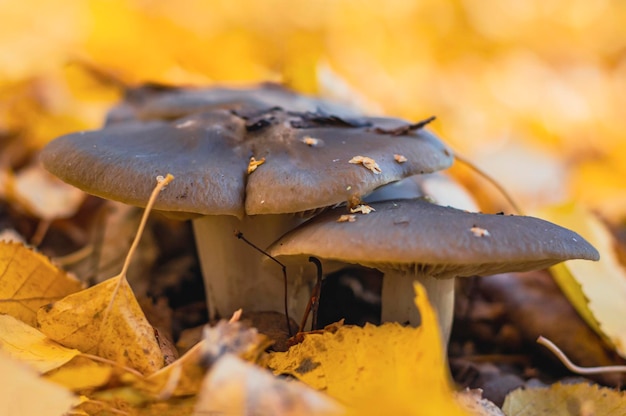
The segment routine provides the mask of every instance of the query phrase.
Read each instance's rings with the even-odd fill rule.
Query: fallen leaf
[[[365,327],[341,326],[334,332],[311,333],[306,335],[303,342],[294,346],[284,353],[271,353],[266,364],[277,374],[289,374],[341,401],[355,414],[366,415],[394,414],[449,415],[461,415],[465,414],[454,401],[436,318],[422,286],[415,284],[417,306],[421,314],[422,324],[419,328],[405,327],[397,323],[386,323],[378,327],[367,323]]]
[[[152,394],[156,397],[177,397],[197,394],[199,390],[206,371],[202,364],[203,341],[195,345],[175,361],[167,366],[155,372],[144,379],[137,382],[136,387]]]
[[[231,354],[226,354],[219,359],[207,374],[202,386],[194,412],[194,416],[203,416],[209,414],[239,415],[243,416],[251,414],[285,416],[316,415],[337,415],[344,414],[344,410],[339,403],[301,383],[289,381],[275,377],[271,373],[245,361]]]
[[[507,396],[502,408],[507,416],[546,415],[554,415],[563,416],[567,415],[576,416],[601,415],[606,416],[626,416],[626,395],[622,392],[583,383],[566,385],[558,383],[548,388],[535,388],[519,389],[512,392]]]
[[[0,386],[0,414],[15,416],[59,416],[65,414],[78,401],[71,392],[64,388],[41,378],[37,373],[27,366],[9,357],[4,353],[0,353]]]
[[[87,289],[68,296],[37,312],[37,320],[41,331],[57,342],[68,347],[75,348],[82,352],[100,356],[135,369],[144,374],[150,374],[163,367],[164,359],[152,327],[146,319],[126,279],[122,281],[107,319],[103,325],[103,316],[109,305],[113,292],[121,277],[117,276]]]
[[[576,231],[598,249],[601,257],[599,262],[571,261],[555,266],[550,269],[555,279],[565,294],[581,316],[594,330],[611,344],[622,357],[626,358],[626,322],[623,318],[626,314],[626,271],[619,261],[614,249],[615,243],[609,230],[596,216],[573,203],[542,209],[538,216]]]
[[[12,357],[28,364],[40,373],[44,373],[61,366],[65,364],[81,353],[80,351],[62,346],[51,340],[44,334],[36,329],[9,315],[0,315],[0,350],[4,353]]]
[[[46,171],[38,164],[33,164],[19,171],[14,176],[9,177],[7,189],[7,198],[23,207],[29,212],[38,218],[45,220],[51,220],[70,217],[74,215],[82,203],[86,195],[83,191],[62,181]]]
[[[53,265],[47,257],[19,243],[15,243],[0,241],[0,300],[0,313],[8,314],[23,321],[31,326],[36,326],[36,314],[39,307],[55,301],[69,294],[79,291],[82,287],[82,283],[64,271]]]
[[[111,364],[93,361],[90,357],[78,356],[73,359],[64,365],[45,374],[45,379],[54,383],[62,386],[74,392],[79,392],[92,389],[98,387],[105,386],[111,379],[116,370]]]

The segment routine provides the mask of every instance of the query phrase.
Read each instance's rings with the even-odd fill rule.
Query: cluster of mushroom
[[[573,258],[597,260],[598,252],[576,233],[536,218],[472,213],[433,204],[423,199],[403,199],[362,203],[374,190],[407,177],[433,172],[449,167],[454,159],[451,150],[420,123],[412,124],[400,119],[366,117],[324,101],[298,95],[275,85],[266,84],[247,89],[182,89],[149,87],[131,91],[125,101],[111,112],[103,129],[66,135],[51,142],[42,153],[43,166],[63,180],[93,194],[139,206],[145,204],[156,177],[171,172],[176,178],[157,202],[155,208],[183,218],[192,218],[204,278],[211,317],[227,316],[236,309],[283,311],[283,286],[279,267],[264,261],[264,256],[235,238],[235,230],[241,231],[247,238],[288,263],[290,313],[301,313],[310,293],[312,271],[307,260],[310,255],[331,262],[367,265],[383,271],[383,319],[417,322],[410,286],[414,278],[424,283],[437,311],[445,337],[450,332],[454,277],[543,268]]]

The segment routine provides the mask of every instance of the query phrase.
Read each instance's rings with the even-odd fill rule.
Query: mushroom
[[[195,112],[218,109],[245,110],[249,112],[264,111],[273,107],[278,107],[297,112],[315,112],[335,115],[343,118],[360,116],[358,112],[327,100],[318,99],[296,93],[278,84],[267,82],[252,88],[233,88],[221,87],[199,88],[182,88],[152,84],[142,86],[128,90],[124,101],[110,111],[107,117],[107,124],[136,120],[170,120],[183,117]]]
[[[145,113],[143,104],[134,104],[133,110],[120,111],[104,129],[70,134],[51,141],[40,156],[45,167],[63,180],[95,195],[141,206],[147,201],[153,177],[164,172],[171,172],[177,178],[168,187],[168,193],[157,201],[155,209],[183,216],[194,216],[193,223],[205,284],[211,318],[228,315],[238,308],[283,311],[283,287],[279,268],[261,268],[263,255],[234,238],[234,230],[239,230],[258,246],[264,247],[303,221],[307,214],[349,200],[357,200],[379,186],[415,174],[435,171],[449,166],[452,161],[451,151],[428,131],[398,119],[344,118],[322,112],[289,112],[274,107],[263,110],[242,98],[235,108],[224,108],[218,99],[214,104],[191,106],[193,112],[180,116],[171,110],[165,120],[136,116]],[[305,306],[309,291],[307,282],[298,279],[290,289],[290,313],[297,313]],[[378,164],[380,173],[349,161],[356,156],[368,157]],[[397,163],[393,155],[400,153],[407,157],[407,162]],[[386,129],[397,129],[410,126],[398,135],[388,134]],[[250,93],[256,98],[257,88]]]
[[[286,234],[268,248],[268,253],[287,264],[305,264],[309,256],[333,262],[357,264],[378,269],[384,273],[382,292],[382,320],[389,321],[409,322],[413,325],[419,325],[419,313],[413,304],[412,282],[416,280],[425,286],[431,302],[438,315],[443,338],[447,343],[453,318],[454,278],[517,271],[525,271],[544,268],[565,260],[576,259],[598,260],[599,254],[594,248],[575,232],[533,217],[471,213],[453,208],[439,206],[421,198],[369,203],[375,211],[365,215],[357,215],[355,222],[337,222],[338,218],[346,212],[343,206],[326,211]]]

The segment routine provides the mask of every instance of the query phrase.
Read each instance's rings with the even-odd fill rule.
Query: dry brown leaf
[[[40,309],[37,315],[38,324],[42,331],[52,339],[65,346],[78,349],[82,352],[97,355],[135,369],[144,374],[150,374],[163,367],[164,359],[154,334],[154,330],[145,317],[126,279],[122,281],[107,318],[103,325],[103,317],[111,301],[113,292],[121,277],[117,276],[87,289],[68,296],[45,308]]]
[[[39,307],[55,301],[69,294],[79,291],[82,287],[82,283],[62,270],[53,265],[47,257],[30,249],[19,243],[12,243],[0,241],[0,300],[0,313],[8,314],[32,326],[36,326],[36,314]]]
[[[626,395],[622,392],[587,384],[576,384],[566,385],[558,383],[548,388],[535,388],[519,389],[512,392],[507,396],[503,405],[503,410],[507,416],[545,415],[566,416],[600,415],[605,416],[626,416]]]
[[[43,379],[34,371],[27,366],[9,357],[4,353],[0,353],[0,386],[0,414],[15,416],[59,416],[64,414],[78,401],[71,392],[64,388]]]
[[[101,282],[118,273],[122,268],[127,254],[137,230],[137,225],[141,218],[142,212],[138,208],[114,201],[107,201],[104,207],[106,213],[102,233],[102,243],[97,258],[98,262],[94,269],[94,265],[90,257],[71,268],[79,276],[93,276],[94,282]],[[158,254],[157,244],[154,236],[150,229],[146,229],[142,236],[137,249],[131,261],[127,274],[130,283],[139,298],[148,291],[149,279],[145,279],[145,275],[150,272]]]

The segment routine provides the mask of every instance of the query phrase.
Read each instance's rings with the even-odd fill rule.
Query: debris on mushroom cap
[[[356,220],[356,215],[344,214],[343,214],[339,216],[339,218],[335,221],[340,222],[355,222]]]
[[[360,204],[352,208],[350,208],[350,212],[354,214],[357,213],[368,214],[371,212],[375,211],[375,209],[368,205],[364,204]]]
[[[394,160],[399,163],[403,163],[407,161],[407,159],[404,155],[398,154],[394,154]]]
[[[471,213],[448,207],[439,206],[421,199],[370,203],[377,210],[376,215],[361,216],[350,228],[339,227],[336,223],[339,208],[328,210],[287,234],[270,246],[267,253],[284,261],[300,261],[301,256],[313,256],[323,259],[360,264],[371,267],[418,270],[435,277],[467,276],[544,268],[565,260],[576,259],[598,260],[599,254],[593,247],[575,232],[537,218],[521,216],[507,216]],[[476,238],[472,232],[466,232],[476,224],[481,224],[481,228],[489,231],[489,238]],[[393,226],[399,223],[403,226]]]
[[[477,226],[472,226],[470,229],[474,236],[479,237],[486,237],[490,236],[490,235],[489,231],[483,228],[481,228]]]
[[[430,132],[420,129],[398,136],[381,135],[366,126],[381,126],[385,128],[406,125],[406,121],[388,118],[355,117],[347,118],[325,113],[316,114],[313,102],[305,101],[310,106],[306,113],[268,106],[273,102],[286,106],[291,98],[298,103],[295,108],[305,108],[298,94],[272,91],[266,98],[266,88],[239,89],[235,95],[246,111],[231,106],[233,93],[218,89],[205,89],[201,93],[155,87],[144,98],[124,103],[134,109],[119,110],[104,129],[66,135],[49,143],[40,154],[44,167],[65,181],[98,196],[143,207],[151,190],[148,185],[158,170],[165,169],[181,179],[170,185],[170,192],[156,203],[155,209],[183,214],[244,215],[293,213],[315,210],[340,203],[347,198],[346,186],[350,186],[349,195],[362,196],[383,185],[413,174],[432,172],[451,166],[452,152]],[[371,167],[378,175],[367,169],[355,169],[349,164],[339,162],[360,154],[374,161]],[[249,156],[262,154],[270,163],[248,176]],[[387,155],[404,154],[409,161],[399,164]],[[301,146],[307,137],[317,140],[317,145]],[[254,118],[256,128],[249,129],[250,117]],[[258,105],[260,96],[264,97],[263,105]],[[161,101],[159,112],[154,106]]]
[[[253,155],[252,157],[250,157],[249,163],[247,169],[247,173],[250,174],[255,171],[258,167],[264,163],[265,163],[265,158],[262,158],[258,160],[257,161]]]
[[[308,136],[304,136],[301,141],[307,145],[312,147],[321,146],[323,143],[323,141],[317,138],[315,138]]]
[[[262,83],[257,85],[246,88],[212,87],[189,87],[183,88],[151,84],[130,89],[126,91],[125,101],[111,110],[107,117],[107,125],[133,120],[152,120],[175,119],[197,112],[217,109],[255,111],[278,107],[297,112],[314,112],[318,111],[343,117],[358,117],[358,113],[350,108],[325,100],[310,96],[299,94],[278,84],[272,83]]]
[[[349,160],[349,163],[354,164],[362,164],[362,165],[376,174],[380,174],[382,171],[378,164],[375,161],[375,160],[369,157],[363,156],[354,156],[353,158]]]

